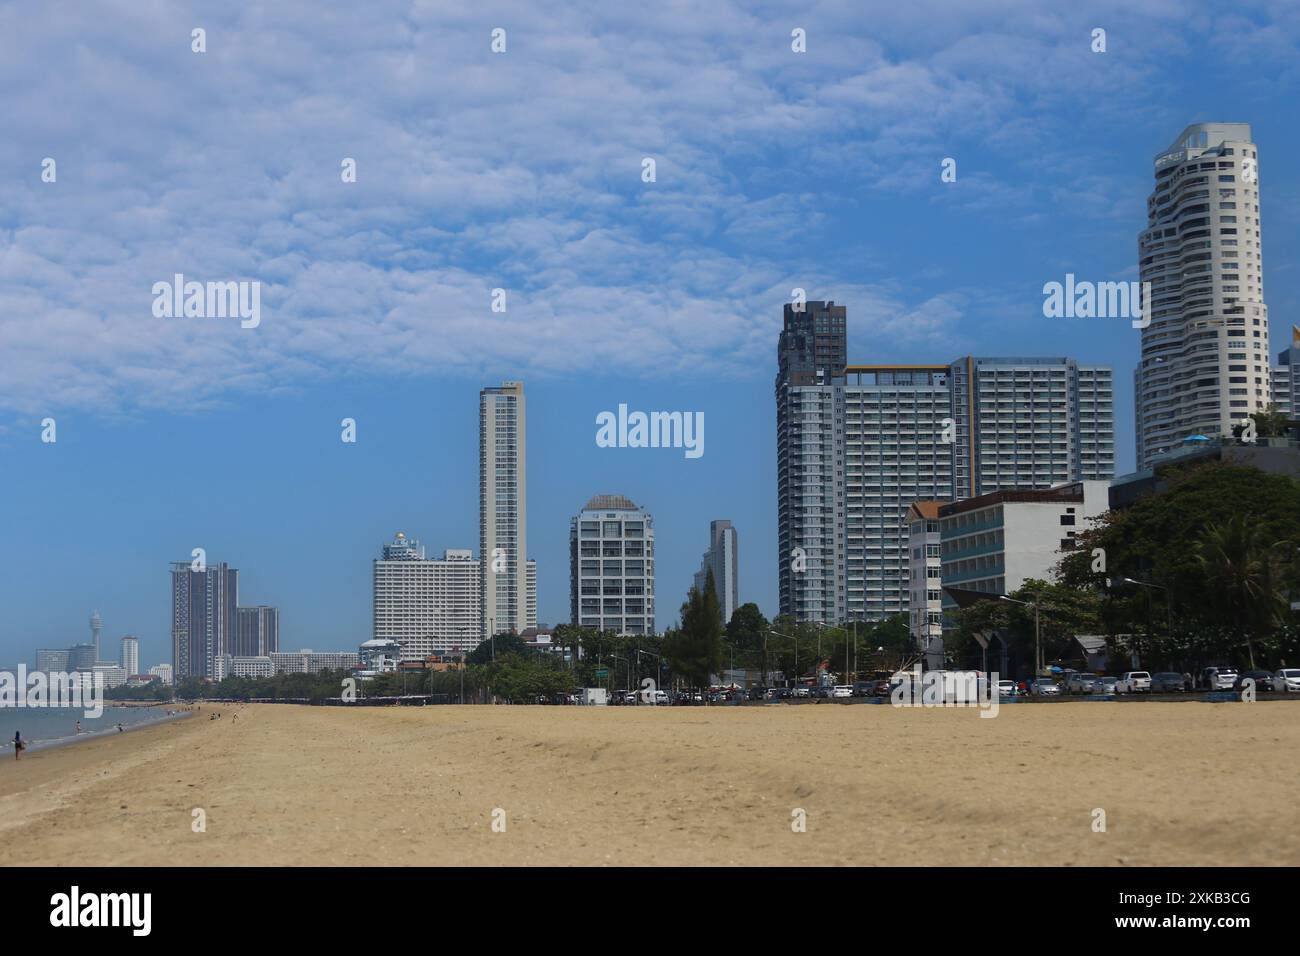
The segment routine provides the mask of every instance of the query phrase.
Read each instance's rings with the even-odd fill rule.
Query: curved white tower
[[[1155,188],[1148,200],[1148,226],[1139,237],[1141,280],[1150,283],[1149,325],[1142,332],[1142,358],[1135,372],[1137,464],[1143,467],[1193,434],[1226,435],[1250,413],[1268,407],[1271,390],[1267,310],[1263,298],[1258,155],[1248,123],[1202,123],[1189,126],[1154,160]]]

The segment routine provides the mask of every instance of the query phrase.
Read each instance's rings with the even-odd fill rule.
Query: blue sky
[[[284,647],[349,648],[370,636],[370,559],[399,528],[436,550],[477,546],[477,389],[522,378],[529,400],[529,532],[544,622],[568,617],[567,520],[594,493],[624,493],[656,515],[659,626],[672,624],[715,517],[740,529],[742,598],[775,613],[774,355],[782,305],[794,287],[847,304],[852,361],[945,361],[963,354],[1067,355],[1116,367],[1119,471],[1133,466],[1131,376],[1139,335],[1124,320],[1045,320],[1041,286],[1064,277],[1133,280],[1153,158],[1191,121],[1249,121],[1259,146],[1266,292],[1275,354],[1297,318],[1297,5],[1241,1],[1225,12],[1192,0],[1064,4],[954,1],[933,3],[563,5],[368,3],[324,13],[314,4],[85,4],[1,9],[0,196],[0,664],[85,638],[90,610],[100,609],[107,639],[140,635],[142,664],[169,659],[169,564],[199,547],[241,569],[241,600],[281,606]],[[704,411],[707,453],[595,447],[595,415],[623,402],[634,409]],[[151,287],[180,271],[193,279],[261,281],[262,323],[153,317]],[[58,443],[40,443],[41,418],[57,418]],[[341,418],[358,420],[358,443],[339,442]],[[957,183],[939,181],[944,157],[958,160]],[[489,52],[492,28],[506,28],[506,53]],[[1107,29],[1107,52],[1090,52],[1092,28]],[[207,30],[207,53],[191,53],[192,28]],[[342,158],[357,159],[357,183],[341,182]],[[807,30],[807,54],[790,51],[793,28]],[[494,287],[507,289],[507,312],[489,311]],[[642,158],[657,160],[657,183],[641,182]],[[57,182],[40,181],[44,157],[57,160]]]

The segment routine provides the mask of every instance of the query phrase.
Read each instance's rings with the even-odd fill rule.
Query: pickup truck
[[[1151,677],[1148,671],[1133,671],[1124,673],[1115,685],[1115,694],[1130,693],[1149,693],[1151,688]]]

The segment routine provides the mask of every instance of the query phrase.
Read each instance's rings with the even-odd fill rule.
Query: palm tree
[[[1207,596],[1210,600],[1221,599],[1221,606],[1231,624],[1244,639],[1248,651],[1250,667],[1254,669],[1253,639],[1257,633],[1265,633],[1278,625],[1283,618],[1287,604],[1284,586],[1283,549],[1290,546],[1285,542],[1268,543],[1265,538],[1262,527],[1239,512],[1222,525],[1208,525],[1197,545],[1196,560],[1212,590]]]

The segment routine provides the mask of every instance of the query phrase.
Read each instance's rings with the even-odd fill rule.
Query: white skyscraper
[[[134,636],[126,635],[121,640],[121,665],[128,678],[139,673],[139,642]]]
[[[101,637],[103,626],[102,620],[97,610],[93,612],[89,621],[92,639],[91,643],[94,644],[96,660],[100,660],[101,648]]]
[[[1148,226],[1139,236],[1140,275],[1150,286],[1149,325],[1142,331],[1142,357],[1135,371],[1137,466],[1146,468],[1154,457],[1179,446],[1190,434],[1229,435],[1233,426],[1271,402],[1268,314],[1263,295],[1258,155],[1248,123],[1206,123],[1190,125],[1155,160],[1155,187],[1148,199]]]
[[[526,412],[523,382],[505,382],[499,387],[487,387],[480,391],[480,559],[482,567],[481,635],[486,638],[491,627],[498,633],[520,633],[536,624],[536,601],[530,599],[529,563],[527,559]],[[531,584],[535,595],[535,568]]]
[[[421,660],[432,655],[443,656],[473,649],[480,642],[481,578],[482,568],[469,549],[445,551],[442,560],[427,560],[420,544],[399,532],[391,544],[384,546],[381,558],[375,560],[373,570],[373,640],[398,642],[401,660]]]
[[[654,538],[653,519],[647,511],[621,495],[595,495],[571,522],[571,622],[582,627],[628,635],[655,634],[654,573]]]

